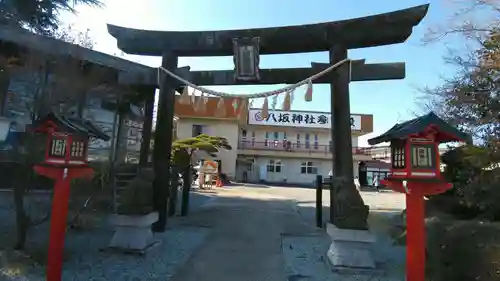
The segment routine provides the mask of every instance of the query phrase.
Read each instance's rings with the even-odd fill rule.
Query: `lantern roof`
[[[35,126],[35,131],[46,132],[48,131],[48,128],[53,128],[57,131],[61,132],[86,134],[86,135],[106,141],[110,140],[110,136],[109,136],[91,122],[82,118],[72,117],[68,117],[57,113],[51,112],[44,117],[38,120]]]
[[[393,127],[383,134],[377,137],[368,140],[369,145],[373,145],[398,139],[403,139],[423,133],[430,129],[437,133],[436,136],[436,140],[440,143],[455,141],[462,141],[466,142],[470,140],[470,136],[451,125],[440,118],[435,113],[431,112],[430,113],[402,123],[394,125]]]

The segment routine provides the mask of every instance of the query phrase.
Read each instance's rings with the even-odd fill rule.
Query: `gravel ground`
[[[329,237],[324,233],[315,235],[305,236],[284,236],[282,241],[287,273],[289,280],[318,281],[325,281],[329,280],[342,281],[398,281],[405,280],[404,261],[405,263],[405,248],[400,246],[394,246],[391,239],[384,230],[384,227],[380,225],[394,220],[394,216],[399,213],[394,212],[378,212],[371,215],[377,217],[371,219],[371,223],[379,224],[371,228],[377,237],[377,241],[374,245],[374,255],[377,265],[377,272],[370,274],[367,272],[360,274],[354,272],[350,273],[343,272],[343,273],[332,272],[327,260],[326,253],[331,242]]]
[[[174,274],[176,269],[186,261],[193,251],[203,243],[209,231],[207,228],[182,228],[180,229],[169,229],[164,233],[155,235],[155,238],[160,241],[159,245],[152,248],[143,256],[138,256],[99,252],[97,248],[106,246],[112,235],[112,231],[102,231],[101,234],[93,233],[92,235],[86,234],[73,236],[70,242],[71,248],[78,249],[78,257],[73,258],[70,262],[66,263],[63,276],[63,280],[72,280],[76,281],[93,280],[167,280]],[[94,245],[94,247],[88,247],[88,245]]]
[[[173,225],[164,233],[155,234],[155,239],[161,243],[151,248],[144,256],[122,254],[114,252],[99,251],[107,246],[113,234],[111,227],[107,223],[107,215],[96,215],[91,218],[93,227],[78,231],[70,229],[67,233],[63,277],[63,281],[116,280],[124,281],[131,280],[169,280],[176,271],[204,241],[211,230],[205,227],[181,226],[175,224],[176,218],[172,218],[169,225]],[[43,267],[33,260],[44,259],[48,233],[48,223],[43,224],[29,234],[26,246],[29,256],[10,250],[14,242],[15,228],[13,228],[15,220],[10,193],[5,192],[0,194],[0,280],[32,281],[45,280]],[[41,196],[32,196],[28,200],[31,214],[39,214],[43,215],[47,207],[46,200]],[[193,209],[209,200],[209,197],[195,195],[192,201]]]

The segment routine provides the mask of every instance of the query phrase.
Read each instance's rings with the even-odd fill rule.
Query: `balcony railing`
[[[296,152],[300,152],[314,154],[328,154],[332,153],[332,149],[330,145],[319,144],[311,143],[302,143],[298,144],[294,142],[288,141],[278,141],[270,140],[266,142],[248,141],[240,140],[238,144],[238,149],[247,150],[264,150],[273,151]],[[353,147],[353,154],[369,155],[369,151],[364,148],[359,148]]]

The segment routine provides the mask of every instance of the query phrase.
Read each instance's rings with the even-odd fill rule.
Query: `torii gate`
[[[157,31],[141,30],[108,25],[108,32],[117,39],[118,47],[126,53],[135,55],[162,56],[162,67],[183,77],[196,85],[228,85],[296,83],[327,67],[347,58],[348,49],[353,49],[386,45],[404,42],[411,35],[413,27],[419,24],[427,12],[429,5],[422,5],[403,10],[346,20],[306,25],[268,28],[216,31]],[[331,73],[313,82],[331,84],[332,138],[334,145],[334,156],[332,160],[337,186],[331,197],[330,221],[339,228],[352,229],[366,229],[368,210],[352,181],[353,175],[352,142],[351,138],[349,88],[350,81],[366,81],[400,79],[405,78],[405,63],[366,64],[362,61],[352,65],[351,72],[348,64],[343,65]],[[212,71],[190,71],[186,68],[178,68],[178,57],[225,56],[234,55],[234,41],[246,38],[258,38],[258,47],[257,62],[259,54],[281,54],[324,51],[329,51],[329,64],[313,64],[311,68],[275,69],[258,69],[258,78],[251,81],[243,81],[234,76],[234,70]],[[175,95],[175,91],[180,85],[171,76],[163,75],[159,100],[155,142],[163,144],[154,146],[154,165],[157,176],[155,183],[155,208],[160,214],[160,218],[155,227],[155,231],[164,231],[166,222],[166,208],[170,178],[169,170]],[[151,73],[150,77],[130,77],[128,83],[156,83],[156,73]]]

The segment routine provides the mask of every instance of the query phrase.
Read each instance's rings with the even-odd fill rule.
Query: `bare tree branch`
[[[449,7],[453,11],[450,17],[446,20],[444,20],[445,24],[440,24],[429,29],[423,39],[423,43],[427,44],[443,40],[443,39],[452,35],[458,35],[470,40],[481,40],[491,32],[498,29],[500,22],[500,0],[445,0]]]

